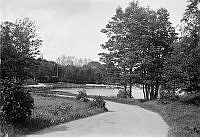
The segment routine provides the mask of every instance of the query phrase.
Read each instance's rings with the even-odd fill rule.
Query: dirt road
[[[62,124],[58,126],[47,129],[45,129],[39,132],[32,135],[28,135],[28,137],[165,137],[167,136],[168,126],[158,114],[149,111],[144,109],[137,106],[122,104],[115,103],[107,101],[106,105],[109,110],[109,112],[78,120],[63,124]]]

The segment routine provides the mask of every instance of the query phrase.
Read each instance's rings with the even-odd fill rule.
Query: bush
[[[128,98],[129,96],[128,97],[128,92],[124,90],[119,90],[118,95],[117,93],[117,98]]]
[[[46,96],[46,97],[38,95],[34,95],[35,102],[35,106],[31,116],[30,119],[26,120],[22,127],[19,127],[21,135],[22,134],[29,134],[33,132],[35,132],[44,128],[57,125],[63,123],[82,118],[105,112],[103,111],[105,110],[98,108],[94,107],[89,104],[93,101],[83,102],[82,102],[73,98],[54,97]]]
[[[26,85],[37,85],[38,83],[32,79],[27,79],[22,82]]]
[[[160,92],[160,96],[159,101],[164,104],[171,103],[169,102],[177,101],[179,98],[178,94],[177,96],[175,92],[166,90],[167,91],[164,91]]]
[[[105,105],[106,103],[103,98],[104,97],[98,96],[94,96],[94,99],[92,103],[92,106],[94,106],[98,108],[102,108],[106,111],[108,111]]]
[[[181,98],[180,99],[181,102],[183,103],[196,105],[200,105],[200,93],[196,93],[198,94],[192,94],[185,96]]]
[[[49,78],[48,82],[51,83],[55,83],[59,81],[59,78],[56,76],[53,76],[49,77]]]
[[[32,110],[34,106],[34,102],[33,99],[29,93],[29,92],[24,89],[19,82],[14,81],[16,80],[11,80],[5,79],[7,80],[1,80],[1,84],[0,101],[0,115],[1,115],[0,119],[1,125],[11,125],[16,126],[22,124],[31,114]]]
[[[88,102],[88,98],[86,92],[86,90],[80,90],[82,91],[78,91],[78,95],[76,95],[76,99],[86,102]]]

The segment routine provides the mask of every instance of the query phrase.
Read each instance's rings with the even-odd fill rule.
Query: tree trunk
[[[159,86],[158,81],[155,86],[155,90],[154,99],[157,99],[158,97],[158,92]]]
[[[143,83],[143,91],[144,99],[146,99],[145,89],[145,85]]]
[[[130,89],[129,94],[130,99],[132,96],[132,79],[130,79],[130,84],[129,91]]]
[[[125,93],[127,90],[127,82],[126,84],[125,82],[124,87]]]
[[[150,88],[150,100],[153,100],[154,98],[154,85],[151,85]]]
[[[149,100],[149,87],[146,83],[145,87],[146,95],[146,100]]]
[[[130,76],[129,80],[130,84],[129,90],[130,88],[129,95],[130,99],[132,96],[132,71],[133,67],[131,66],[129,69]]]

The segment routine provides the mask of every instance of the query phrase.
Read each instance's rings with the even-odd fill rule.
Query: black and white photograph
[[[0,137],[200,137],[200,0],[0,0]]]

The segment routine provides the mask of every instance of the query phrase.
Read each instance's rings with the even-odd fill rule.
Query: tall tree
[[[166,69],[166,76],[168,79],[168,84],[167,82],[168,87],[173,87],[174,89],[179,88],[183,88],[187,90],[185,91],[191,92],[195,92],[200,91],[200,67],[199,69],[200,63],[200,8],[200,0],[191,0],[187,1],[189,2],[183,17],[182,21],[181,36],[179,42],[175,43],[173,47],[174,49],[171,56],[170,57],[167,62]]]
[[[3,22],[1,25],[1,29],[0,33],[1,37],[1,78],[5,78],[5,77],[23,80],[30,76],[30,70],[33,65],[34,67],[35,61],[35,57],[39,54],[39,50],[38,49],[42,42],[42,41],[38,36],[36,32],[36,27],[35,29],[34,23],[27,18],[24,18],[26,19],[16,21],[16,23],[8,22]]]
[[[129,82],[130,90],[129,95],[131,98],[131,88],[133,83],[137,83],[145,85],[145,98],[150,99],[155,99],[158,95],[158,88],[161,83],[163,63],[170,51],[170,46],[176,38],[175,29],[171,25],[169,21],[169,14],[167,10],[162,8],[156,11],[146,8],[139,6],[138,2],[132,2],[124,11],[120,8],[116,9],[116,14],[112,19],[106,26],[106,29],[103,29],[102,32],[107,34],[108,40],[104,45],[103,43],[102,48],[107,50],[110,52],[101,54],[103,58],[104,63],[111,64],[120,70],[120,74],[126,77],[124,80]]]

